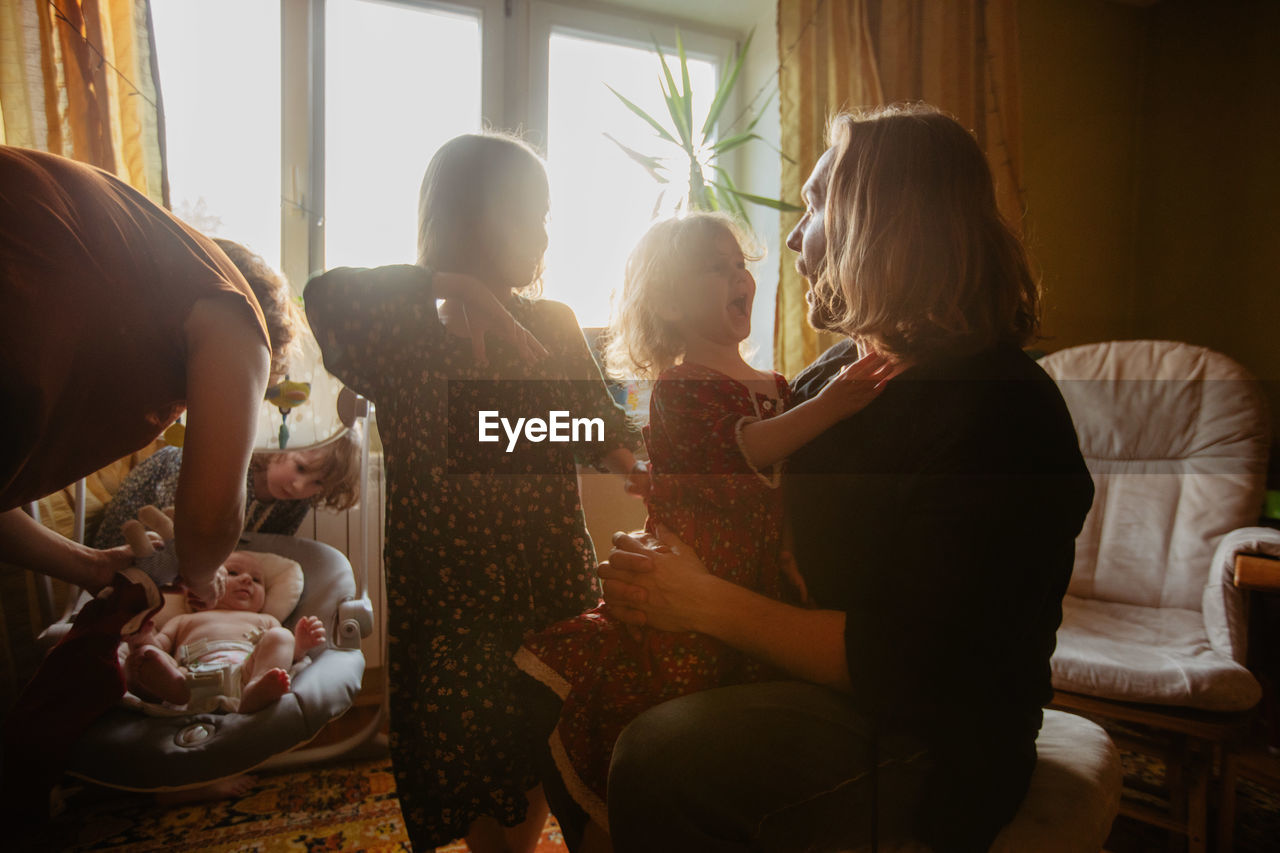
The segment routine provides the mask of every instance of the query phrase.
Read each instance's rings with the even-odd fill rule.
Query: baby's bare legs
[[[287,670],[292,665],[294,654],[294,636],[286,629],[279,627],[270,629],[263,634],[254,651],[245,661],[243,671],[244,686],[242,690],[239,711],[245,714],[253,713],[267,706],[289,692],[291,684]]]
[[[132,650],[126,662],[129,687],[145,699],[151,698],[147,694],[175,705],[186,705],[190,700],[190,690],[183,671],[168,653],[153,645],[143,645]]]

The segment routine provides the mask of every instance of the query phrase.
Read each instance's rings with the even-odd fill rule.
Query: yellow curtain
[[[0,0],[0,143],[52,152],[109,170],[160,204],[167,206],[167,189],[163,163],[159,100],[154,61],[154,43],[147,0]]]
[[[920,99],[949,112],[975,133],[992,166],[1001,210],[1016,229],[1023,213],[1018,129],[1020,125],[1017,82],[1016,0],[778,0],[779,76],[782,148],[792,160],[783,162],[781,185],[784,199],[796,197],[824,148],[827,118],[834,112]],[[794,270],[789,252],[783,252],[775,324],[775,368],[791,377],[840,338],[813,330],[805,320],[805,282]],[[782,234],[789,233],[800,215],[783,213]]]

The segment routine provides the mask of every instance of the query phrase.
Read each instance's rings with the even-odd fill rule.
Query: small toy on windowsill
[[[281,424],[278,435],[279,443],[279,449],[283,450],[287,447],[289,439],[289,432],[287,424],[287,418],[290,410],[306,402],[310,393],[310,383],[290,381],[287,376],[284,381],[268,389],[265,396],[266,400],[274,403],[281,414]]]

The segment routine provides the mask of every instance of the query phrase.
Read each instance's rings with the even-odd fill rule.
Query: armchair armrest
[[[1238,588],[1270,592],[1280,591],[1280,558],[1251,554],[1240,554],[1236,556],[1234,582]]]
[[[1247,527],[1235,530],[1225,535],[1216,549],[1202,599],[1202,612],[1209,641],[1214,650],[1244,666],[1247,652],[1247,625],[1245,621],[1244,591],[1236,582],[1236,558],[1245,555],[1261,555],[1280,558],[1280,530],[1261,527]]]

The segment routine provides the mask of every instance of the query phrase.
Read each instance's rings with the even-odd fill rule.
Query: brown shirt
[[[215,244],[106,171],[43,152],[0,146],[0,410],[5,438],[0,449],[0,511],[37,499],[149,443],[184,410],[186,395],[186,344],[184,323],[195,301],[221,293],[246,304],[267,337],[260,309],[245,279]]]

